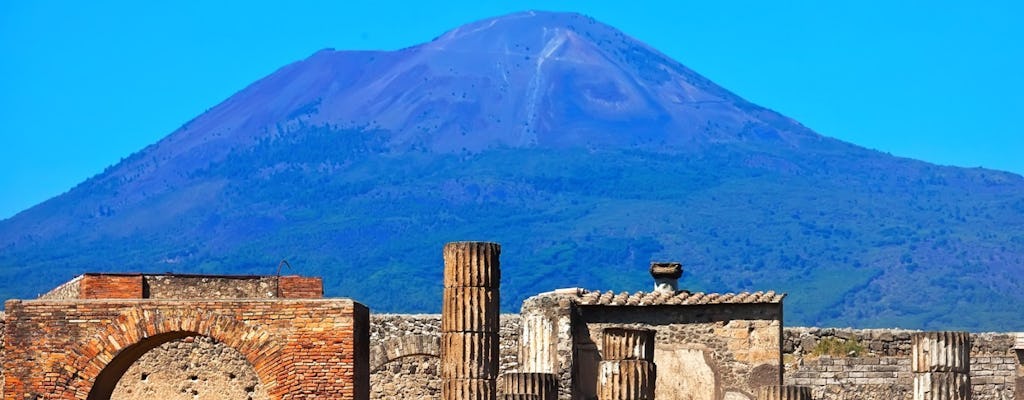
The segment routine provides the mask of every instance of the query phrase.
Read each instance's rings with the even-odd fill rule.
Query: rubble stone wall
[[[838,400],[852,398],[872,400],[912,400],[911,333],[917,331],[889,329],[868,329],[800,328],[785,328],[783,342],[786,384],[811,386],[815,399]],[[1006,333],[971,333],[971,381],[973,398],[977,400],[1010,400],[1015,398],[1015,382],[1018,378],[1020,361],[1012,349],[1014,336]],[[822,342],[843,343],[857,343],[848,347],[857,349],[855,354],[822,354]]]

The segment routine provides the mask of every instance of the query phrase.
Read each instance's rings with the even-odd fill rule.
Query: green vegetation
[[[846,357],[857,357],[865,353],[865,348],[855,339],[848,340],[834,337],[827,337],[818,341],[811,353],[812,356],[820,357],[821,356]]]
[[[32,213],[0,225],[0,280],[2,297],[32,297],[84,271],[128,271],[274,274],[278,261],[287,257],[298,273],[324,276],[328,295],[351,297],[368,304],[374,312],[439,312],[441,291],[441,247],[452,240],[491,240],[503,243],[502,309],[516,312],[524,298],[539,292],[570,286],[619,291],[651,290],[647,264],[653,260],[678,260],[684,263],[683,289],[722,292],[768,290],[786,291],[786,325],[800,325],[995,330],[1024,330],[1024,315],[1011,308],[1024,302],[1024,179],[1006,173],[1003,180],[992,180],[993,171],[947,168],[887,157],[856,148],[809,157],[804,149],[743,149],[732,146],[709,146],[686,153],[659,153],[639,150],[535,149],[497,148],[477,153],[389,152],[376,134],[366,132],[307,129],[259,142],[253,148],[232,151],[224,160],[196,167],[190,176],[145,193],[119,190],[119,183],[91,180],[46,206],[71,210],[39,219]],[[33,223],[63,234],[33,237],[45,231]]]

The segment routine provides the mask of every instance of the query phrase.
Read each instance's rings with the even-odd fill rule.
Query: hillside
[[[526,12],[477,22],[453,30],[428,43],[392,52],[321,51],[261,79],[164,138],[57,197],[0,222],[0,297],[31,297],[83,271],[139,271],[197,273],[273,273],[279,260],[286,257],[299,273],[324,275],[328,295],[354,297],[378,312],[438,312],[440,305],[441,245],[450,240],[491,240],[503,243],[503,307],[512,311],[530,294],[565,286],[623,290],[649,289],[646,265],[653,259],[682,261],[687,271],[681,285],[694,290],[730,291],[772,289],[787,291],[786,324],[1024,331],[1024,317],[1016,309],[1024,296],[1024,178],[1004,172],[946,167],[890,156],[822,136],[784,116],[748,102],[613,28],[577,14]]]

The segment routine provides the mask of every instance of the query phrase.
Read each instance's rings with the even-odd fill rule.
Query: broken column
[[[608,328],[603,331],[602,360],[598,367],[598,400],[654,400],[656,377],[656,367],[653,360],[654,352],[654,340],[655,332],[651,330],[618,328]]]
[[[971,344],[969,334],[965,332],[922,332],[911,335],[912,345],[912,370],[914,374],[914,400],[969,400],[972,396],[970,382],[970,354]]]
[[[445,266],[441,329],[441,400],[496,400],[496,381],[499,363],[499,318],[500,244],[485,242],[453,242],[445,245],[443,253]]]
[[[758,388],[757,400],[812,400],[811,387],[789,385],[781,386],[779,385],[769,385]]]
[[[558,378],[555,374],[549,373],[523,372],[517,372],[515,373],[508,373],[501,375],[498,386],[505,400],[510,400],[509,396],[535,396],[537,400],[557,400],[558,396]]]

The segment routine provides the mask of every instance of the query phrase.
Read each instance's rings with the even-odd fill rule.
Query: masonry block
[[[288,276],[282,276],[278,278],[278,298],[294,298],[317,299],[323,297],[323,286],[322,279],[318,277]]]
[[[97,275],[87,274],[82,277],[80,284],[80,298],[85,299],[139,299],[143,298],[143,277],[141,274],[131,275],[109,275],[111,274]]]

